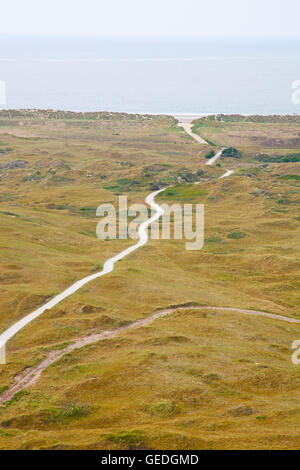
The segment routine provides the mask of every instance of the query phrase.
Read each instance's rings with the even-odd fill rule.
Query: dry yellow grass
[[[22,330],[8,345],[8,366],[1,366],[0,387],[5,387],[26,367],[40,362],[49,350],[59,348],[81,336],[119,325],[151,314],[155,309],[193,301],[203,305],[257,309],[299,318],[299,180],[285,175],[300,175],[298,163],[261,165],[253,159],[256,152],[266,148],[248,144],[254,123],[222,123],[222,134],[218,142],[236,146],[244,138],[242,159],[221,161],[221,168],[205,168],[205,149],[175,127],[172,118],[162,117],[147,119],[112,115],[109,120],[23,119],[22,131],[37,137],[19,137],[19,118],[6,129],[2,122],[1,147],[14,149],[1,155],[0,165],[19,160],[27,161],[25,168],[2,169],[0,181],[0,256],[2,293],[0,327],[4,329],[72,282],[100,268],[107,258],[133,241],[100,242],[94,235],[97,222],[94,209],[103,202],[116,202],[119,194],[128,194],[130,202],[141,202],[155,184],[161,185],[181,181],[174,193],[160,195],[160,202],[199,202],[205,204],[205,246],[200,252],[186,252],[183,241],[154,240],[119,263],[113,273],[88,285]],[[291,363],[291,343],[299,337],[299,326],[263,318],[250,318],[236,313],[191,311],[179,312],[147,326],[75,351],[47,369],[38,383],[0,408],[0,448],[155,448],[159,449],[282,448],[299,448],[299,367]],[[182,177],[201,169],[206,172],[199,186],[182,182]],[[277,125],[266,127],[255,124],[255,133],[266,133],[271,140],[278,131]],[[235,174],[226,180],[216,179],[227,167],[235,168]],[[289,135],[297,132],[298,124],[289,123]],[[209,136],[216,139],[215,129]]]

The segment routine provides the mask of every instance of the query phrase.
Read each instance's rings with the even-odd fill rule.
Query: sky
[[[277,36],[282,37],[299,36],[300,0],[25,0],[10,0],[1,2],[1,12],[0,33],[21,34],[92,35],[104,36],[157,37],[271,37]]]

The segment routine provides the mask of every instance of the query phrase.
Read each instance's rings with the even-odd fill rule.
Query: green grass
[[[104,187],[117,186],[117,193],[128,194],[129,204],[143,202],[154,186],[174,185],[156,198],[159,203],[205,203],[205,243],[202,250],[191,252],[185,250],[185,240],[153,240],[117,264],[114,272],[90,283],[31,323],[7,344],[8,367],[1,368],[0,383],[3,393],[26,368],[37,365],[52,351],[56,352],[78,339],[131,323],[169,305],[212,305],[260,310],[299,318],[299,205],[298,180],[285,175],[299,175],[298,163],[259,163],[254,159],[257,154],[279,155],[296,154],[295,138],[300,132],[300,123],[297,117],[201,120],[198,133],[219,146],[226,145],[242,150],[243,158],[226,160],[237,176],[219,180],[222,171],[215,166],[207,168],[205,156],[207,148],[199,148],[182,130],[177,132],[173,118],[157,116],[151,118],[112,113],[78,115],[57,112],[28,117],[25,111],[11,112],[11,119],[4,110],[0,116],[6,147],[14,148],[14,160],[27,158],[27,168],[2,169],[0,183],[0,247],[1,308],[0,327],[2,331],[74,282],[101,269],[105,260],[132,244],[132,240],[102,242],[95,237],[97,218],[93,216],[96,207],[103,203],[118,204],[117,195]],[[0,449],[109,449],[113,448],[188,449],[295,449],[300,447],[297,429],[299,421],[298,397],[300,369],[291,363],[291,344],[299,335],[299,325],[238,313],[233,311],[195,310],[178,310],[146,327],[126,331],[67,354],[44,371],[37,382],[0,408],[1,425],[5,433],[0,440]],[[11,154],[0,154],[4,167],[11,159]],[[31,180],[38,172],[45,177]],[[6,213],[17,214],[21,217],[10,217]]]
[[[163,192],[159,197],[163,200],[171,201],[188,202],[199,202],[202,198],[206,196],[207,192],[197,185],[186,184],[182,184],[169,188]]]
[[[18,402],[24,397],[25,397],[30,394],[30,392],[26,390],[22,390],[18,392],[17,392],[10,400],[6,402],[4,406],[7,406],[5,407],[15,404],[17,402]]]
[[[241,152],[235,148],[234,147],[230,147],[223,150],[222,151],[222,156],[226,157],[237,158],[241,158],[242,156]]]
[[[296,175],[288,174],[289,175],[284,175],[279,178],[282,180],[292,180],[299,181],[300,179],[300,175]]]
[[[122,431],[118,433],[112,433],[104,434],[103,436],[106,440],[123,448],[132,449],[144,447],[145,443],[145,438],[142,432],[138,430],[132,431]]]
[[[246,236],[245,233],[241,232],[233,232],[229,234],[228,233],[227,238],[238,240],[237,239],[245,238],[244,237]]]
[[[60,422],[63,423],[67,422],[71,419],[76,419],[85,417],[89,415],[90,411],[89,407],[77,404],[78,403],[68,403],[58,408],[49,411],[44,419],[45,422],[50,423],[56,423]]]
[[[300,162],[300,154],[290,154],[282,156],[278,155],[275,155],[271,156],[267,154],[261,154],[257,156],[256,155],[256,160],[260,162],[275,163],[293,163]]]
[[[215,156],[215,152],[213,150],[209,152],[205,157],[206,159],[210,159]]]
[[[168,402],[163,402],[157,403],[145,409],[153,416],[164,417],[172,416],[176,415],[180,413],[180,409],[176,403],[167,401]]]

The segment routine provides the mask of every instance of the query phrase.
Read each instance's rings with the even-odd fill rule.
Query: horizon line
[[[87,38],[110,39],[141,39],[176,40],[199,40],[222,39],[246,39],[250,40],[261,39],[265,40],[278,39],[300,39],[300,34],[296,35],[286,35],[282,36],[274,35],[263,36],[257,35],[258,36],[235,35],[231,36],[225,35],[194,36],[170,35],[139,35],[117,34],[100,34],[92,33],[94,34],[82,33],[65,33],[61,32],[53,33],[48,32],[44,33],[37,32],[33,33],[29,32],[0,32],[0,36],[7,36],[48,37],[78,38]]]

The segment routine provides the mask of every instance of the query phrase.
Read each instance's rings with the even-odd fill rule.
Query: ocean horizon
[[[84,37],[44,36],[24,36],[0,35],[0,82],[5,83],[6,103],[0,103],[0,109],[59,109],[67,111],[104,111],[149,114],[192,115],[223,114],[299,114],[300,106],[292,102],[293,83],[300,78],[300,39],[245,39],[241,40],[231,39],[146,39]]]

